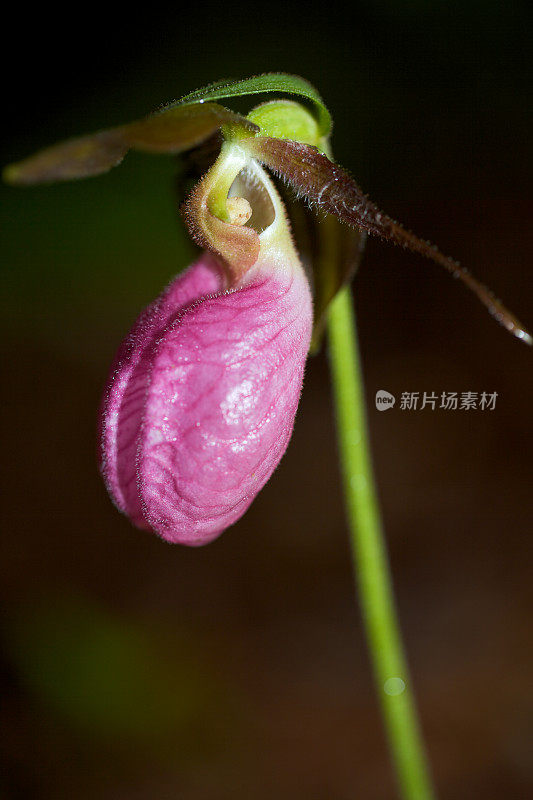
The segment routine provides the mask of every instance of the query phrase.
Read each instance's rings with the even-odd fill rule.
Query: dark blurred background
[[[2,187],[4,412],[2,539],[4,798],[149,798],[375,800],[396,797],[353,589],[337,465],[326,356],[311,359],[291,447],[275,475],[240,523],[203,550],[171,546],[135,529],[111,506],[95,466],[95,422],[100,393],[113,352],[139,311],[193,257],[173,197],[174,160],[133,154],[107,176],[71,184],[22,190]],[[342,11],[331,2],[290,10],[288,4],[148,7],[134,11],[77,7],[54,17],[49,9],[12,8],[4,29],[4,110],[2,164],[58,139],[129,120],[212,80],[282,70],[304,75],[320,89],[335,118],[334,153],[383,209],[454,256],[491,287],[527,325],[533,326],[530,87],[532,75],[530,3],[470,0],[369,0]],[[371,240],[355,285],[375,465],[400,610],[435,778],[443,800],[526,798],[533,788],[531,752],[531,455],[532,351],[503,331],[463,287],[417,256]],[[376,390],[498,392],[495,411],[374,411]],[[233,105],[247,110],[255,100]]]

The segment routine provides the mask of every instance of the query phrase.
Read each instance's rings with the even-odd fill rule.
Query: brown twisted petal
[[[365,195],[349,173],[331,161],[315,147],[293,141],[276,139],[268,137],[254,137],[242,142],[247,152],[287,181],[297,192],[320,210],[333,215],[343,223],[379,236],[426,257],[443,267],[470,288],[493,316],[511,333],[528,344],[533,344],[533,339],[521,323],[494,295],[488,288],[481,283],[456,261],[440,252],[438,248],[425,240],[421,239],[384,213]]]
[[[224,125],[235,126],[246,135],[258,130],[257,126],[239,115],[215,103],[195,103],[157,112],[143,119],[124,125],[56,144],[39,152],[20,162],[9,165],[3,172],[4,181],[14,185],[27,185],[83,178],[102,174],[119,164],[130,149],[154,153],[178,153],[199,145]]]

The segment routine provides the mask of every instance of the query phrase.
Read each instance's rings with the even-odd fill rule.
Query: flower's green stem
[[[344,489],[351,537],[351,545],[362,614],[365,626],[379,699],[402,798],[406,800],[431,800],[435,798],[428,769],[415,708],[410,679],[403,649],[395,607],[391,579],[374,484],[368,445],[364,396],[350,289],[346,287],[340,292],[331,305],[328,324],[330,357]]]

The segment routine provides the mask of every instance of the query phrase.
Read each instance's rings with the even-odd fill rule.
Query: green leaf
[[[533,339],[518,320],[494,295],[488,288],[478,281],[456,261],[440,252],[437,247],[415,235],[383,212],[364,194],[351,175],[324,155],[315,147],[294,141],[263,137],[254,137],[242,142],[248,153],[287,181],[298,194],[306,198],[312,207],[331,215],[350,227],[364,230],[426,257],[443,267],[470,288],[495,319],[511,333],[528,344],[533,344]]]
[[[271,93],[271,92],[291,94],[303,97],[312,102],[317,119],[321,136],[326,137],[330,134],[332,126],[331,116],[321,97],[315,88],[306,80],[299,76],[282,73],[268,73],[246,79],[222,81],[217,82],[195,91],[185,96],[175,104],[171,104],[168,108],[191,103],[208,100],[217,100],[256,94]]]
[[[224,125],[238,127],[244,136],[259,130],[254,123],[216,103],[197,103],[184,106],[164,109],[145,118],[125,125],[66,141],[45,149],[22,161],[4,168],[3,177],[6,182],[15,185],[27,185],[88,177],[102,174],[119,164],[130,149],[153,153],[179,153],[199,145]]]

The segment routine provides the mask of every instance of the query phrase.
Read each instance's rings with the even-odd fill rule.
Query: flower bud
[[[275,221],[259,235],[259,256],[233,286],[227,286],[227,264],[210,252],[204,252],[190,268],[178,276],[155,302],[143,312],[119,350],[109,378],[101,409],[101,470],[114,503],[139,527],[151,529],[168,541],[191,545],[204,545],[241,517],[277,466],[290,440],[301,389],[313,322],[309,284],[294,250],[280,200],[274,197]]]

